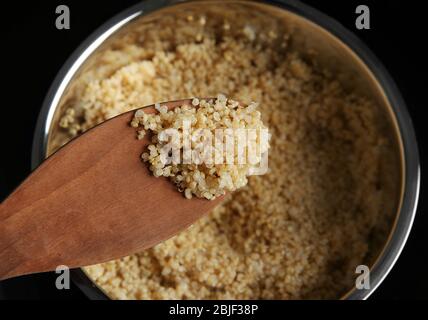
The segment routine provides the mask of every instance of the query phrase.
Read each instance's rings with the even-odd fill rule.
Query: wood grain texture
[[[136,129],[128,126],[134,112],[128,112],[105,122],[88,131],[64,146],[45,161],[0,205],[0,279],[31,273],[53,270],[59,265],[65,265],[71,268],[103,262],[125,256],[150,247],[172,236],[187,227],[219,203],[220,199],[212,201],[197,199],[187,200],[177,191],[175,186],[165,178],[154,178],[140,157],[149,140],[136,140]],[[170,108],[180,105],[188,100],[167,103]],[[146,112],[155,112],[154,107],[146,107]]]

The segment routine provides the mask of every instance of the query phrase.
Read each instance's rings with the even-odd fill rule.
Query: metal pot
[[[41,110],[34,135],[32,155],[32,167],[35,168],[57,147],[52,140],[53,136],[61,134],[57,129],[58,120],[68,93],[74,82],[84,70],[94,65],[98,54],[110,46],[119,38],[147,19],[159,19],[170,14],[178,14],[193,10],[199,12],[205,12],[212,9],[240,13],[245,11],[254,14],[266,14],[279,19],[297,35],[294,45],[304,48],[312,48],[319,52],[321,61],[339,73],[347,74],[349,78],[342,78],[343,82],[372,97],[382,107],[387,124],[395,143],[395,150],[391,156],[395,158],[399,169],[395,180],[392,184],[396,189],[394,202],[392,206],[394,211],[389,230],[389,236],[384,239],[380,248],[376,253],[370,269],[371,289],[360,290],[352,289],[342,298],[351,299],[365,299],[376,289],[387,275],[397,260],[405,244],[414,219],[418,197],[420,176],[419,159],[417,145],[413,127],[404,102],[397,87],[381,63],[361,41],[337,22],[320,12],[298,1],[286,0],[266,1],[262,2],[235,0],[224,2],[220,0],[196,1],[151,0],[142,2],[115,16],[94,32],[69,58],[55,79],[46,97]],[[73,277],[78,286],[92,299],[108,299],[107,295],[91,281],[81,269],[75,269],[73,273]]]

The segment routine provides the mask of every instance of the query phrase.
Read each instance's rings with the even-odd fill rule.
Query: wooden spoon
[[[174,185],[165,178],[155,178],[141,160],[140,156],[149,142],[148,138],[141,140],[136,140],[136,129],[129,125],[135,111],[130,111],[104,122],[71,141],[48,158],[0,205],[0,280],[24,274],[53,270],[60,265],[65,265],[71,268],[99,263],[125,256],[153,246],[186,228],[218,204],[221,198],[212,201],[194,198],[189,200],[179,193]],[[190,99],[165,103],[170,109],[186,103],[190,105]],[[154,106],[145,107],[145,112],[151,113],[155,112]]]

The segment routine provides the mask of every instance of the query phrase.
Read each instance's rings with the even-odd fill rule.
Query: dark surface
[[[71,52],[96,28],[113,15],[139,1],[126,0],[118,1],[41,1],[35,2],[25,1],[2,4],[1,19],[2,48],[1,71],[3,88],[2,92],[0,178],[0,199],[4,199],[30,172],[30,162],[32,138],[37,116],[44,97],[54,77]],[[307,0],[303,2],[315,7],[336,19],[360,37],[374,52],[387,68],[398,85],[406,101],[416,129],[419,145],[422,168],[422,184],[418,211],[413,229],[408,242],[400,258],[388,277],[373,295],[371,299],[415,299],[428,298],[428,280],[425,276],[425,261],[428,261],[428,253],[425,247],[428,242],[428,233],[424,230],[428,225],[426,194],[424,184],[424,165],[426,161],[427,138],[424,136],[426,96],[427,51],[421,44],[426,41],[426,16],[428,12],[428,1],[403,1],[381,0],[371,1]],[[48,273],[8,280],[0,283],[0,298],[38,299],[85,299],[84,295],[74,286],[69,290],[58,291],[55,287],[55,273]],[[369,5],[371,12],[371,30],[355,30],[355,7],[360,4]],[[71,30],[56,30],[55,25],[55,7],[61,4],[69,5],[71,13]]]

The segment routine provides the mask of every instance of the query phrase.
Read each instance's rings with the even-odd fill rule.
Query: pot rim
[[[353,288],[341,298],[353,300],[368,298],[386,277],[396,262],[404,247],[410,232],[415,217],[419,194],[420,180],[420,170],[419,155],[416,137],[410,116],[405,103],[397,86],[386,69],[370,49],[355,35],[337,21],[318,10],[297,0],[268,0],[261,2],[267,5],[275,6],[293,13],[314,23],[337,38],[355,54],[357,55],[372,74],[382,89],[389,103],[399,130],[399,138],[401,138],[404,175],[404,189],[402,193],[402,202],[390,233],[389,239],[370,270],[371,289],[358,290]],[[93,52],[110,36],[127,23],[141,16],[170,5],[175,5],[184,1],[166,0],[147,0],[139,3],[125,10],[108,20],[83,41],[66,61],[55,78],[45,98],[38,117],[33,139],[31,165],[33,170],[45,159],[49,132],[53,119],[54,113],[62,95],[69,82],[80,67]],[[73,279],[78,286],[90,299],[109,299],[106,293],[92,282],[82,269],[73,269]]]

